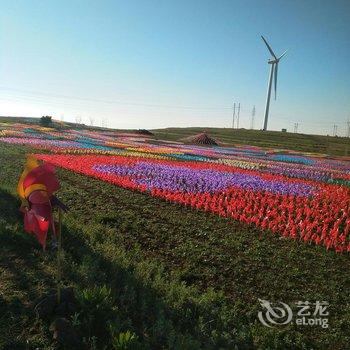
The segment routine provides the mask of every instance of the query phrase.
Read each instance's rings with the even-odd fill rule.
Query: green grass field
[[[131,331],[137,338],[133,348],[156,349],[347,349],[350,342],[350,256],[288,239],[220,217],[119,188],[103,182],[60,169],[58,173],[62,188],[57,195],[71,208],[64,220],[63,240],[64,256],[64,285],[73,287],[78,295],[102,295],[105,287],[109,291],[101,303],[92,303],[87,310],[82,307],[74,315],[75,327],[85,339],[85,349],[101,349],[124,348],[113,342],[113,335]],[[0,349],[55,349],[50,328],[51,319],[43,320],[37,318],[33,308],[38,299],[56,288],[56,255],[50,251],[43,253],[33,237],[23,232],[22,218],[18,210],[19,202],[15,192],[17,181],[23,167],[26,153],[33,151],[28,148],[0,143],[0,271],[1,275],[0,294]],[[260,307],[258,298],[285,302],[327,300],[330,304],[329,328],[288,325],[274,328],[265,327],[256,319]],[[177,130],[166,136],[174,139],[185,136],[185,132]],[[209,132],[224,141],[226,134],[216,134],[214,129]],[[97,312],[102,304],[106,313]],[[158,131],[157,136],[165,136],[162,131]]]

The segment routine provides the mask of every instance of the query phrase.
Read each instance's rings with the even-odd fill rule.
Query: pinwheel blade
[[[261,37],[266,45],[269,51],[273,57],[277,60],[277,58],[275,54],[270,46],[264,37],[261,35]]]

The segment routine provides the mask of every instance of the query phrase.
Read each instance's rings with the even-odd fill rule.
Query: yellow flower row
[[[211,161],[215,163],[222,164],[237,167],[244,169],[260,169],[266,167],[261,163],[257,163],[244,161],[229,159],[219,158],[221,159]]]
[[[53,151],[54,153],[67,154],[90,154],[111,155],[118,155],[123,156],[140,157],[158,159],[169,159],[171,158],[166,156],[155,154],[153,154],[145,152],[146,153],[136,151],[112,150],[107,150],[87,149],[54,149]]]
[[[6,137],[7,136],[21,136],[23,133],[21,131],[13,130],[1,130],[0,132],[0,136]]]

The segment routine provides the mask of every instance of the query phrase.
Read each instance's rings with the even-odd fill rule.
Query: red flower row
[[[316,194],[312,197],[289,195],[232,187],[228,188],[216,193],[193,193],[175,192],[168,189],[153,188],[148,192],[153,196],[179,203],[227,217],[249,224],[253,224],[264,229],[268,229],[283,236],[324,245],[339,252],[350,251],[350,192],[348,188],[336,185],[326,184],[309,180],[291,179],[283,176],[263,173],[253,170],[247,170],[219,164],[215,164],[161,160],[142,158],[135,158],[116,156],[107,156],[85,155],[81,156],[61,155],[38,155],[37,157],[58,166],[97,178],[124,188],[137,190],[144,192],[148,191],[147,187],[137,183],[127,176],[119,176],[113,173],[102,173],[94,169],[94,165],[125,165],[132,166],[140,161],[159,164],[185,167],[193,169],[210,169],[220,171],[256,175],[268,181],[281,181],[304,184],[310,184],[316,188]]]

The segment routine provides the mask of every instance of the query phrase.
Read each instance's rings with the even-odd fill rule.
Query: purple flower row
[[[173,166],[143,162],[139,162],[135,165],[98,165],[94,166],[94,170],[104,173],[111,173],[120,176],[127,177],[139,184],[144,185],[149,189],[155,188],[191,193],[203,193],[207,192],[211,193],[221,191],[231,187],[236,187],[258,191],[267,191],[275,193],[308,196],[312,196],[314,192],[313,186],[306,184],[283,181],[270,181],[257,175],[238,173],[225,172],[209,169],[197,169],[180,166]]]

